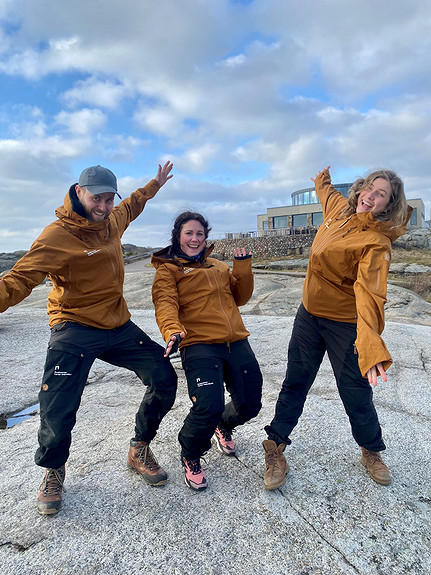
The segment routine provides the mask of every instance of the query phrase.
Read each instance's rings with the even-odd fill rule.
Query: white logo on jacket
[[[98,250],[94,250],[90,251],[84,250],[84,254],[85,253],[88,255],[86,256],[91,256],[101,251],[99,248]]]

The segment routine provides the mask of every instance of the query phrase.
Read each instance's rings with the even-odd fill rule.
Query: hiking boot
[[[65,471],[65,467],[64,465],[58,469],[46,468],[45,475],[39,490],[37,504],[37,510],[42,515],[51,515],[56,514],[60,510],[62,498],[62,491],[67,491],[64,487]]]
[[[381,485],[389,485],[391,482],[391,477],[390,472],[388,468],[383,461],[379,452],[375,452],[369,451],[363,447],[361,447],[362,452],[361,461],[362,465],[367,468],[370,476],[375,482]]]
[[[167,474],[158,463],[148,443],[144,441],[131,440],[128,456],[128,462],[127,464],[130,469],[139,473],[145,481],[147,483],[152,486],[159,486],[167,483]]]
[[[264,440],[262,444],[265,451],[265,458],[266,470],[264,480],[265,488],[268,490],[273,490],[282,486],[285,482],[286,476],[290,469],[283,452],[285,448],[285,444],[280,444],[278,447],[274,440]]]
[[[200,463],[200,459],[191,459],[181,456],[181,461],[184,468],[185,478],[185,482],[187,486],[196,491],[200,491],[207,488],[207,481],[201,465]]]
[[[222,453],[226,455],[235,455],[236,446],[234,440],[233,440],[231,431],[229,431],[219,426],[218,425],[214,432],[214,436],[217,446],[218,450]]]

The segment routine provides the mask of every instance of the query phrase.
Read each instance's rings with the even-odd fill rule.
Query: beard
[[[91,222],[96,222],[106,220],[109,216],[110,212],[108,212],[104,213],[103,219],[95,219],[92,213],[92,210],[88,208],[81,202],[80,202],[82,209],[85,214],[86,219]]]

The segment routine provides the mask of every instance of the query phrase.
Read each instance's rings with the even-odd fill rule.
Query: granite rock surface
[[[97,361],[93,367],[78,415],[67,471],[63,508],[56,517],[39,517],[36,510],[36,494],[44,472],[34,464],[38,425],[37,398],[49,334],[45,309],[49,285],[38,286],[26,301],[0,315],[1,390],[0,412],[7,416],[29,405],[34,414],[21,423],[0,431],[0,568],[5,575],[48,573],[52,575],[146,573],[151,574],[254,575],[429,575],[431,571],[431,472],[429,462],[431,458],[431,313],[429,304],[402,288],[389,288],[384,337],[394,359],[387,383],[380,383],[373,394],[388,448],[383,457],[392,471],[393,483],[385,488],[374,483],[359,462],[359,450],[351,435],[348,421],[337,393],[329,362],[325,358],[286,453],[291,469],[284,486],[272,493],[264,490],[263,427],[271,420],[286,366],[287,348],[295,311],[300,301],[302,278],[294,275],[257,273],[254,297],[242,310],[264,378],[263,408],[257,418],[235,431],[238,449],[236,457],[222,456],[213,445],[204,464],[209,486],[205,493],[194,493],[184,485],[177,435],[190,406],[180,362],[175,362],[180,381],[176,404],[165,418],[151,447],[170,477],[165,487],[150,488],[125,466],[129,441],[133,434],[134,416],[143,395],[142,385],[133,373]],[[127,266],[125,293],[135,322],[162,344],[151,304],[152,269],[136,263]]]

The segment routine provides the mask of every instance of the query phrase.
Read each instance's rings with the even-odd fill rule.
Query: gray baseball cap
[[[78,186],[87,188],[91,194],[99,194],[109,192],[114,193],[121,198],[121,197],[117,190],[117,180],[112,171],[99,165],[84,169],[81,174],[79,179]]]

